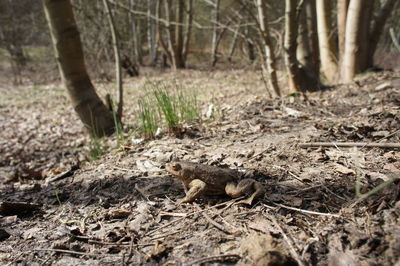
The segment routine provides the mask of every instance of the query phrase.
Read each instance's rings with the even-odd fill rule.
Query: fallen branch
[[[367,147],[388,148],[395,148],[399,149],[400,147],[400,143],[376,143],[356,142],[312,142],[308,143],[303,143],[299,144],[299,147],[303,148],[316,147],[314,148],[323,147]]]

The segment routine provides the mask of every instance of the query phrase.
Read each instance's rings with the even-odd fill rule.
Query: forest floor
[[[147,80],[176,81],[183,86],[197,91],[203,111],[215,110],[214,119],[186,125],[187,134],[179,138],[164,133],[152,140],[141,141],[135,134],[127,135],[123,149],[111,148],[117,146],[115,138],[109,141],[109,152],[98,160],[88,162],[88,139],[72,109],[64,90],[55,85],[14,89],[0,88],[0,264],[7,265],[287,265],[400,265],[400,182],[389,182],[400,175],[400,152],[398,147],[326,147],[304,148],[299,144],[311,142],[339,142],[400,143],[400,72],[364,73],[353,84],[337,86],[327,90],[307,94],[308,99],[274,100],[268,98],[257,71],[247,70],[203,71],[187,70],[173,74],[166,72],[153,77],[126,80],[125,123],[135,124],[138,96]],[[165,171],[165,164],[174,160],[183,160],[236,169],[262,183],[266,191],[265,195],[250,206],[241,204],[227,196],[204,196],[191,203],[177,204],[184,195],[182,184]],[[385,182],[386,186],[368,197],[356,198],[355,187],[358,179],[363,194]],[[108,86],[96,84],[103,96]]]

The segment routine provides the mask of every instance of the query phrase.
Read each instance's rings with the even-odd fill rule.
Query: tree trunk
[[[110,134],[114,132],[114,121],[112,115],[98,96],[88,75],[85,66],[80,37],[75,21],[70,0],[43,0],[46,17],[49,26],[56,57],[62,79],[67,89],[74,108],[84,125],[89,131],[92,134],[99,137],[105,135]]]
[[[353,78],[355,74],[359,72],[360,68],[361,43],[362,31],[362,17],[363,11],[365,7],[365,0],[351,0],[349,6],[346,25],[345,43],[345,47],[343,60],[343,64],[341,67],[342,72],[341,75],[343,82],[350,82]]]
[[[220,0],[215,0],[213,10],[211,16],[213,17],[211,18],[213,25],[212,39],[211,50],[211,65],[214,66],[216,65],[217,59],[218,35],[219,21],[219,16]]]
[[[270,35],[269,31],[268,22],[266,18],[266,8],[265,3],[261,0],[257,0],[258,20],[260,35],[262,39],[263,45],[263,63],[268,74],[269,87],[273,89],[277,96],[281,96],[280,88],[279,88],[277,76],[276,72],[275,57],[273,51],[272,43],[270,39]]]
[[[104,6],[107,13],[108,18],[110,26],[113,44],[114,54],[115,59],[116,77],[117,86],[118,94],[118,105],[116,113],[118,121],[121,122],[123,109],[123,82],[121,72],[121,59],[119,45],[119,41],[115,27],[115,25],[113,15],[109,6],[108,0],[103,0]],[[112,105],[111,108],[113,108]]]
[[[193,0],[189,0],[185,3],[188,3],[188,6],[186,12],[187,13],[186,18],[186,31],[184,40],[184,44],[182,54],[183,59],[186,64],[187,56],[189,51],[191,35],[192,34],[193,14]]]
[[[152,16],[156,15],[155,14],[155,9],[154,11],[155,5],[154,0],[148,0],[147,3],[147,34],[149,61],[151,66],[155,66],[156,65],[157,55],[157,51],[156,32],[155,22]]]
[[[176,55],[177,68],[185,68],[185,62],[183,57],[184,43],[184,35],[183,37],[184,29],[183,23],[184,21],[184,0],[177,0],[177,4],[175,16],[176,18],[175,33],[176,51],[175,55]]]
[[[229,50],[228,57],[228,61],[231,61],[236,48],[238,37],[238,36],[240,29],[240,21],[238,26],[237,26],[233,36]]]
[[[181,68],[185,68],[184,48],[183,27],[183,16],[184,0],[175,0],[175,7],[172,7],[172,0],[157,0],[158,12],[157,10],[159,18],[161,15],[159,2],[164,1],[164,11],[165,21],[163,26],[161,21],[158,22],[158,33],[160,44],[166,53],[171,63],[174,70]],[[172,25],[171,21],[171,17],[175,17],[175,25]],[[166,38],[166,43],[164,42],[163,37],[163,33],[165,33]]]
[[[351,0],[338,0],[337,3],[337,12],[338,42],[339,66],[342,63],[343,59],[345,43],[345,39],[346,23],[348,9],[349,1]]]
[[[317,78],[309,75],[305,69],[300,67],[298,62],[296,53],[297,51],[297,40],[298,30],[297,25],[299,24],[297,20],[297,12],[296,7],[298,3],[298,0],[285,0],[285,23],[284,52],[285,62],[288,75],[289,79],[289,88],[291,93],[295,93],[300,91],[313,90],[317,90],[319,83]]]
[[[387,19],[390,17],[391,12],[395,9],[395,5],[400,1],[397,0],[387,0],[384,4],[379,12],[379,13],[375,20],[370,34],[369,47],[368,56],[367,54],[368,61],[367,66],[372,68],[373,64],[373,58],[381,35],[383,31],[383,29]]]
[[[375,1],[376,0],[371,0],[367,1],[364,1],[364,7],[362,13],[361,33],[360,40],[360,51],[359,68],[359,72],[365,71],[368,67],[368,62],[369,58],[367,58],[369,53],[369,47],[370,43],[369,42],[371,30],[371,23],[373,16],[373,12]]]
[[[307,22],[306,9],[302,8],[301,12],[299,15],[298,27],[297,46],[297,54],[296,52],[297,59],[303,69],[311,75],[316,76],[314,72],[314,66],[313,68],[314,63],[310,45],[311,43],[309,40],[308,27]]]
[[[337,65],[336,54],[331,38],[331,29],[330,16],[329,14],[330,10],[328,5],[330,0],[317,0],[316,4],[317,12],[317,20],[318,32],[319,48],[320,54],[321,70],[322,74],[326,77],[327,81],[332,83],[336,81],[337,77]]]
[[[319,51],[318,36],[316,13],[316,4],[315,0],[306,0],[304,4],[304,7],[306,15],[307,31],[309,43],[309,46],[311,50],[312,62],[312,68],[314,74],[315,72],[315,76],[319,79],[319,74],[320,62]]]

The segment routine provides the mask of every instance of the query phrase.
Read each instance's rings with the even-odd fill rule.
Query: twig
[[[316,147],[314,148],[321,147],[367,147],[388,148],[394,148],[399,149],[400,147],[400,143],[376,143],[356,142],[311,142],[309,143],[303,143],[299,144],[300,149],[301,148],[305,148]]]
[[[329,216],[333,217],[340,218],[340,215],[338,214],[324,213],[312,211],[306,210],[301,209],[284,205],[276,203],[273,203],[276,205],[283,208],[300,212],[314,215]]]
[[[173,235],[181,231],[181,229],[177,229],[179,230],[176,230],[172,232],[170,232],[156,236],[154,236],[154,237],[149,240],[152,241],[162,238],[165,238],[166,236]]]
[[[120,257],[119,255],[109,254],[99,254],[89,253],[74,251],[70,250],[58,249],[35,249],[32,251],[47,251],[63,253],[77,255],[93,257],[104,256]]]
[[[202,210],[186,214],[185,216],[172,221],[166,224],[156,228],[151,231],[148,232],[147,235],[150,235],[160,230],[184,219],[190,216],[203,212],[209,208]],[[235,199],[234,199],[215,205],[211,207],[213,208],[220,207],[226,205],[231,206],[234,202],[243,198],[245,197],[240,197]]]
[[[284,231],[283,229],[278,222],[276,218],[272,215],[266,218],[270,218],[275,225],[281,233],[287,243],[289,247],[289,251],[294,259],[296,260],[299,266],[301,266],[305,265],[300,256],[295,249],[293,245],[292,241],[287,235]],[[265,214],[264,215],[265,217]]]
[[[192,265],[205,263],[215,261],[224,262],[222,261],[227,261],[227,260],[236,262],[241,259],[241,256],[240,256],[236,254],[223,254],[225,255],[220,255],[205,257],[199,259],[193,260],[187,263],[182,264],[185,266],[188,265]]]
[[[280,169],[287,171],[290,176],[291,176],[296,180],[304,184],[308,185],[308,184],[296,175],[283,167],[275,165],[272,167]]]
[[[228,230],[223,226],[210,218],[199,206],[197,203],[194,203],[195,207],[199,210],[205,219],[211,224],[218,229],[228,234],[233,234],[236,233],[229,230]]]

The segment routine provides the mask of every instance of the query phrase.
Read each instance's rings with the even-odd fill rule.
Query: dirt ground
[[[127,135],[124,151],[114,149],[115,139],[109,141],[110,152],[97,161],[88,162],[88,141],[63,89],[58,85],[12,89],[2,87],[0,101],[0,264],[5,265],[376,265],[400,265],[400,181],[392,181],[400,176],[400,91],[399,72],[364,73],[355,83],[307,94],[307,98],[272,100],[267,97],[257,71],[249,70],[201,71],[187,70],[172,74],[167,72],[157,76],[127,80],[125,124],[135,126],[137,101],[141,88],[148,80],[178,81],[181,85],[198,91],[203,113],[212,117],[186,126],[186,133],[181,139],[163,133],[154,140],[141,140],[134,134]],[[231,199],[227,196],[204,196],[192,203],[176,204],[184,195],[183,185],[165,171],[164,164],[175,160],[182,160],[232,168],[262,183],[266,191],[265,195],[251,206],[238,204],[239,199]],[[387,147],[304,147],[300,144],[311,142],[387,143]],[[356,198],[355,191],[357,180],[364,195],[379,185],[384,188],[366,197]],[[111,85],[96,84],[103,95]]]

